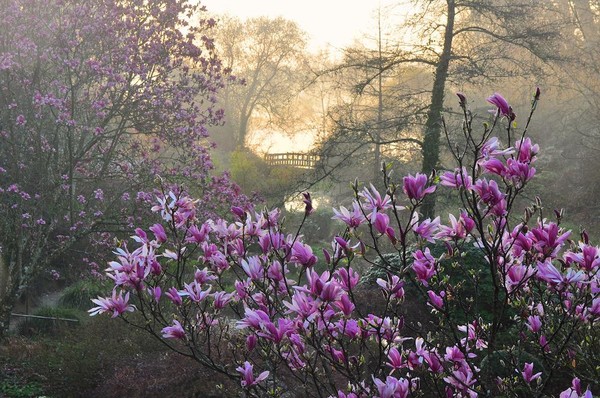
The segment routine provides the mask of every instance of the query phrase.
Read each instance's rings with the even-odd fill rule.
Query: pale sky
[[[261,16],[282,17],[296,21],[302,29],[308,33],[310,41],[309,49],[314,50],[330,45],[338,49],[351,45],[354,38],[370,30],[375,24],[378,6],[384,7],[399,1],[386,0],[250,0],[201,0],[201,4],[205,5],[210,13],[226,13],[237,16],[243,19],[251,17]]]

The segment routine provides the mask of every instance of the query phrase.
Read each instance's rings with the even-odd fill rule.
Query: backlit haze
[[[308,45],[308,50],[312,52],[326,50],[331,57],[338,57],[344,47],[351,46],[356,39],[367,36],[373,37],[376,31],[378,10],[381,9],[382,19],[389,21],[401,21],[403,17],[401,12],[409,7],[397,6],[402,1],[394,0],[367,1],[363,0],[306,0],[302,1],[282,0],[201,0],[201,4],[206,6],[208,11],[212,14],[226,14],[245,19],[261,16],[276,17],[282,17],[296,22],[302,30],[307,33]],[[262,153],[295,152],[304,152],[309,150],[313,147],[314,135],[310,132],[299,133],[291,137],[273,132],[255,131],[249,133],[248,142],[249,146]]]
[[[355,37],[368,32],[370,27],[374,27],[374,22],[378,7],[385,7],[399,2],[390,0],[375,1],[355,0],[306,0],[302,1],[282,0],[202,0],[201,3],[207,7],[210,12],[219,14],[225,13],[239,17],[243,19],[260,16],[276,17],[281,16],[287,19],[295,21],[309,36],[309,49],[312,51],[327,48],[333,52],[351,44]]]

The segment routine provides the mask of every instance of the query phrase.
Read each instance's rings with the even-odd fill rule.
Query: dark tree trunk
[[[440,147],[441,121],[441,117],[443,109],[445,86],[452,54],[452,44],[454,35],[455,7],[455,0],[447,0],[447,18],[444,36],[443,50],[436,68],[431,98],[431,103],[427,115],[423,140],[423,151],[422,173],[429,174],[438,167]],[[433,218],[435,214],[435,195],[430,195],[425,198],[421,211],[425,217]]]
[[[0,253],[0,342],[4,338],[10,324],[10,318],[16,299],[17,292],[19,287],[19,282],[21,271],[20,266],[21,260],[19,255],[16,259],[9,258],[8,260]]]

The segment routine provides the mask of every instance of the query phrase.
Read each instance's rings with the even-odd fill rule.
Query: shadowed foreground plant
[[[281,229],[278,209],[263,212],[233,207],[234,222],[219,219],[202,222],[197,218],[197,202],[184,192],[165,192],[152,209],[161,215],[162,223],[151,228],[154,236],[138,228],[132,241],[118,247],[106,273],[116,284],[110,297],[96,299],[91,314],[108,313],[150,333],[170,348],[238,381],[248,396],[279,396],[286,385],[302,396],[337,397],[397,397],[556,396],[560,390],[555,381],[573,384],[561,397],[592,396],[587,386],[596,381],[597,354],[588,349],[598,337],[597,327],[600,314],[598,276],[600,253],[584,233],[580,242],[572,241],[571,233],[560,228],[560,211],[555,222],[547,219],[538,200],[518,215],[516,202],[533,175],[539,148],[526,135],[526,130],[516,131],[508,102],[497,93],[491,102],[501,108],[480,135],[472,131],[473,118],[462,95],[464,147],[452,149],[457,168],[429,176],[418,174],[395,181],[384,166],[385,193],[354,184],[354,201],[351,210],[340,206],[333,215],[348,226],[344,233],[334,238],[330,249],[317,254],[302,241],[301,229],[289,235]],[[362,312],[357,286],[360,278],[355,270],[357,261],[367,262],[384,270],[376,282],[384,304],[377,313]],[[426,197],[437,189],[453,189],[463,206],[444,223],[439,219],[423,219],[418,210]],[[416,316],[404,304],[407,292],[420,298],[432,314],[428,318]],[[475,266],[466,263],[464,255],[475,246],[483,259]],[[446,247],[442,255],[432,255],[434,242]],[[127,313],[134,309],[145,321],[137,323]],[[504,125],[504,140],[492,135]],[[396,256],[392,265],[386,252],[391,247]],[[305,218],[313,209],[307,194]],[[313,268],[317,262],[327,269],[319,274]],[[491,297],[481,297],[480,291],[491,292]],[[135,307],[127,300],[136,296]],[[535,94],[532,110],[540,97]]]

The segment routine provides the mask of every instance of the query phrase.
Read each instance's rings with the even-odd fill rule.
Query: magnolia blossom
[[[532,363],[525,363],[523,370],[521,372],[521,376],[522,374],[523,378],[528,384],[537,379],[541,377],[542,373],[543,372],[539,372],[535,374],[533,374],[533,370],[534,364]]]
[[[126,312],[133,312],[136,308],[128,303],[129,299],[129,291],[123,297],[123,291],[120,291],[118,295],[117,294],[116,289],[114,289],[111,297],[92,299],[91,301],[99,306],[93,308],[89,310],[90,316],[92,316],[106,312],[113,312],[112,318],[114,318]]]
[[[164,338],[168,338],[181,339],[185,338],[185,332],[180,322],[176,320],[173,320],[173,326],[166,327],[162,329],[162,337]]]
[[[253,386],[258,384],[266,379],[269,375],[269,371],[265,371],[259,374],[259,376],[255,378],[253,372],[253,365],[246,361],[243,365],[236,368],[236,370],[242,375],[241,382],[241,386],[245,388],[249,388]]]
[[[498,93],[494,93],[494,94],[487,98],[487,101],[493,105],[494,105],[498,108],[494,112],[501,116],[504,116],[513,121],[516,117],[511,107],[506,100],[502,95]]]
[[[428,181],[428,177],[424,174],[418,173],[414,176],[410,175],[403,177],[403,189],[408,198],[415,201],[419,201],[429,194],[433,193],[436,189],[435,185],[430,186],[426,188]]]
[[[334,215],[331,219],[338,219],[345,223],[348,227],[352,228],[356,228],[366,221],[366,220],[358,203],[354,202],[352,211],[350,211],[342,205],[339,210],[333,208]]]

